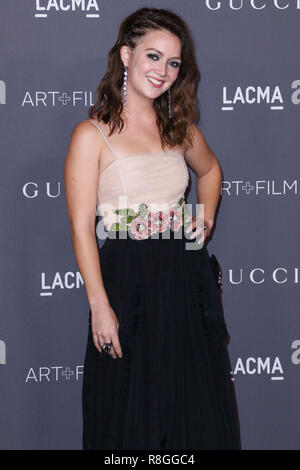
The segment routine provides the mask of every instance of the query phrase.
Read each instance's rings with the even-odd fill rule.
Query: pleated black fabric
[[[174,450],[239,449],[240,445],[236,407],[230,372],[230,366],[225,339],[227,332],[222,313],[220,297],[206,246],[196,250],[185,250],[186,237],[178,238],[171,230],[169,239],[160,238],[143,240],[107,238],[100,250],[100,261],[104,285],[111,305],[119,320],[119,337],[124,357],[115,359],[105,353],[99,353],[93,343],[91,328],[91,310],[89,314],[87,347],[85,356],[82,394],[83,426],[83,450]]]

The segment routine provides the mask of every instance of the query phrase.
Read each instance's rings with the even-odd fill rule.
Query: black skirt
[[[82,393],[83,429],[83,450],[173,450],[240,449],[237,413],[230,364],[226,343],[227,331],[222,312],[220,293],[206,246],[196,250],[186,250],[186,242],[190,242],[183,232],[178,239],[178,233],[170,231],[168,240],[161,233],[157,238],[149,238],[144,240],[107,238],[99,251],[103,281],[110,303],[119,321],[119,337],[124,357],[115,359],[105,352],[101,354],[94,345],[91,330],[91,309],[89,313],[87,346],[85,355]]]

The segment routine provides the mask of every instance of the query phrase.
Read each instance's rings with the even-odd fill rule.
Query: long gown
[[[222,313],[220,295],[206,246],[196,250],[186,250],[187,237],[184,233],[178,238],[176,229],[170,231],[167,239],[160,231],[156,237],[122,237],[113,222],[118,220],[111,207],[118,208],[118,195],[125,195],[127,206],[136,214],[141,204],[167,204],[172,207],[182,200],[189,181],[189,174],[183,155],[176,151],[136,154],[118,158],[99,124],[89,119],[98,129],[115,159],[99,174],[98,203],[108,233],[115,233],[115,238],[107,236],[99,251],[99,257],[104,285],[111,305],[119,321],[119,338],[124,357],[115,359],[105,352],[100,353],[94,345],[91,328],[91,310],[89,310],[87,342],[84,364],[82,393],[83,431],[83,450],[175,450],[240,449],[237,413],[230,365],[225,339],[228,334]],[[101,208],[106,204],[111,204],[107,210]]]

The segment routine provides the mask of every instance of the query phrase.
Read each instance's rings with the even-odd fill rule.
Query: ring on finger
[[[111,349],[112,345],[112,342],[108,343],[103,342],[105,343],[100,343],[101,347],[102,347],[103,351],[109,353]]]

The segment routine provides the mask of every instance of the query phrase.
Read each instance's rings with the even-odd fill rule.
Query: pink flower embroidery
[[[158,223],[159,223],[158,214],[157,214],[153,212],[149,212],[147,217],[148,223],[148,233],[150,237],[152,233],[157,233],[159,228]]]
[[[176,208],[170,211],[170,217],[171,221],[170,222],[170,226],[173,231],[178,231],[181,226],[183,221],[182,218],[182,208]]]
[[[161,211],[159,211],[157,215],[157,231],[160,233],[164,231],[168,228],[170,220],[169,217],[169,213],[165,213]]]
[[[155,212],[147,210],[147,204],[141,204],[140,215],[136,214],[133,218],[132,215],[130,221],[127,220],[127,227],[136,239],[140,240],[149,238],[152,234],[164,232],[169,226],[174,231],[178,231],[183,223],[182,204],[185,200],[181,198],[178,203],[170,207],[170,209],[165,212],[161,211]]]
[[[130,229],[135,238],[140,240],[148,238],[149,235],[148,222],[147,218],[140,217],[136,217],[131,223]]]

